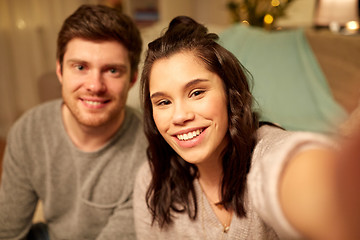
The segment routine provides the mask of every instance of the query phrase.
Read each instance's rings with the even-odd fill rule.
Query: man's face
[[[76,123],[88,127],[110,126],[121,123],[124,117],[125,106],[128,92],[134,81],[130,82],[131,70],[128,51],[123,45],[115,41],[92,41],[76,38],[70,41],[67,45],[67,49],[64,55],[62,67],[57,61],[57,74],[62,86],[62,95],[64,102],[64,110],[71,113],[64,116],[66,122]]]

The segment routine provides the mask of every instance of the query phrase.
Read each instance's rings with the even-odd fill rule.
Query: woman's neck
[[[198,178],[200,186],[203,192],[211,206],[212,209],[219,221],[223,227],[223,232],[227,232],[229,229],[232,217],[232,210],[230,209],[226,210],[222,204],[218,203],[222,201],[221,190],[222,180],[223,176],[222,165],[218,164],[219,165],[208,165],[205,167],[204,165],[198,166],[199,174],[199,178]],[[204,201],[201,194],[201,204],[205,204],[202,202]]]
[[[199,182],[205,194],[206,194],[210,201],[214,201],[217,202],[221,201],[221,186],[223,173],[222,168],[221,161],[216,161],[218,162],[211,163],[201,164],[197,166],[199,171]]]

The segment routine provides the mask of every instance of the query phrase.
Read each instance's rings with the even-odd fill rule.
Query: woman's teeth
[[[192,139],[197,136],[199,136],[202,132],[202,130],[199,130],[198,128],[198,130],[183,134],[181,134],[177,135],[177,138],[182,141],[184,141]]]

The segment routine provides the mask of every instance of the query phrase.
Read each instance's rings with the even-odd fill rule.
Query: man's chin
[[[86,127],[93,128],[97,128],[103,126],[105,126],[109,121],[109,119],[107,118],[85,118],[87,119],[82,118],[78,118],[77,121],[82,125]]]

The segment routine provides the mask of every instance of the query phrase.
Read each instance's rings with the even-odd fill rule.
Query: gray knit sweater
[[[172,212],[174,223],[166,229],[160,229],[157,224],[151,225],[151,216],[147,208],[145,201],[145,194],[151,177],[149,167],[147,163],[143,164],[138,173],[135,185],[134,194],[134,211],[136,231],[138,240],[198,239],[210,240],[211,239],[240,239],[244,240],[301,239],[300,235],[290,224],[286,219],[280,207],[278,196],[278,184],[282,169],[291,155],[297,152],[307,148],[326,146],[332,146],[332,142],[323,136],[311,133],[291,132],[284,131],[278,128],[268,126],[264,126],[258,130],[259,139],[254,152],[251,169],[248,176],[246,200],[247,218],[239,218],[234,215],[228,232],[223,234],[223,227],[217,218],[199,184],[198,180],[193,181],[197,198],[198,214],[196,220],[192,221],[186,213],[178,213]]]
[[[30,227],[37,200],[42,199],[44,216],[48,224],[51,240],[64,239],[135,239],[132,209],[132,199],[133,179],[138,168],[146,158],[145,149],[147,144],[143,133],[141,121],[135,110],[127,107],[124,121],[121,127],[111,140],[102,148],[94,152],[83,152],[75,147],[66,132],[61,117],[61,100],[56,100],[37,107],[28,112],[18,120],[9,133],[4,161],[2,180],[0,191],[0,239],[19,239],[25,236]]]

